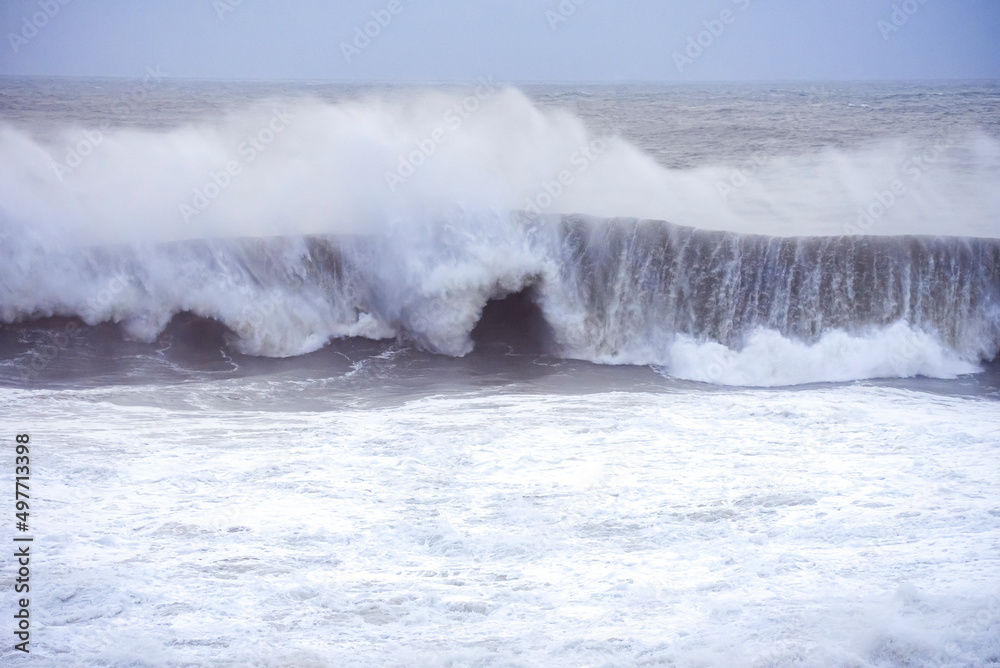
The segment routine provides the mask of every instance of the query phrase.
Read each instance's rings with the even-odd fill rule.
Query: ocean
[[[3,595],[3,665],[74,666],[1000,666],[1000,88],[994,83],[505,85],[485,76],[469,86],[175,81],[151,67],[142,79],[0,78],[0,415],[4,426],[5,546],[30,546],[30,582]],[[16,475],[31,486],[24,517],[15,517]],[[19,565],[8,556],[3,580],[15,583]]]

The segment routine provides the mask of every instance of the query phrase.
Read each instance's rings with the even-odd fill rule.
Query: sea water
[[[0,656],[34,665],[523,666],[983,666],[1000,663],[1000,382],[995,362],[1000,336],[998,89],[987,85],[559,86],[386,87],[174,81],[5,79],[0,102],[0,412],[12,452],[15,433],[31,437],[31,654],[22,656],[10,634]]]

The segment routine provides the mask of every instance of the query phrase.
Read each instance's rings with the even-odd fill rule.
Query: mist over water
[[[579,103],[551,93],[535,102],[520,91],[485,81],[476,88],[451,92],[415,89],[356,95],[333,102],[300,95],[247,100],[234,95],[221,110],[206,104],[201,117],[142,120],[151,127],[129,125],[111,114],[115,104],[88,117],[6,124],[2,133],[4,214],[9,224],[40,226],[82,242],[101,243],[235,236],[359,233],[384,232],[389,224],[418,224],[445,217],[460,225],[461,212],[531,210],[552,213],[651,218],[700,228],[792,236],[856,233],[996,236],[1000,197],[989,186],[997,178],[1000,146],[988,115],[979,123],[931,123],[904,104],[878,112],[906,119],[875,134],[864,126],[879,120],[866,103],[857,108],[843,95],[805,93],[791,105],[784,95],[760,96],[753,108],[722,110],[714,128],[692,124],[692,108],[647,109],[651,101],[628,91],[605,93],[610,111],[597,123]],[[835,144],[814,136],[766,137],[742,118],[761,110],[778,117],[793,136],[852,123]],[[692,95],[660,90],[660,102]],[[641,116],[653,111],[673,113],[654,122]]]

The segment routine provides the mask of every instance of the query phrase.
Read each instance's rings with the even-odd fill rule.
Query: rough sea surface
[[[993,85],[554,86],[388,87],[176,81],[152,76],[144,80],[0,79],[0,422],[11,453],[16,433],[31,436],[31,655],[13,650],[14,594],[0,597],[5,636],[0,663],[46,666],[1000,666],[1000,303],[1000,89]],[[13,491],[13,463],[0,476]]]

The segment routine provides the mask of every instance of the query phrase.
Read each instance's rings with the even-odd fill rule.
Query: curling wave
[[[305,354],[338,337],[401,338],[437,353],[460,356],[473,350],[472,333],[488,301],[528,290],[550,328],[553,349],[561,356],[607,363],[660,365],[676,376],[712,382],[755,385],[917,374],[946,377],[975,370],[975,362],[995,358],[1000,342],[1000,240],[946,237],[773,237],[699,230],[658,221],[497,213],[464,219],[462,226],[446,223],[401,229],[389,236],[316,236],[222,239],[96,247],[54,253],[40,247],[5,258],[0,285],[0,319],[10,322],[53,316],[77,316],[89,324],[117,322],[131,338],[152,342],[176,314],[187,312],[216,320],[231,330],[231,344],[242,353],[277,357]]]

